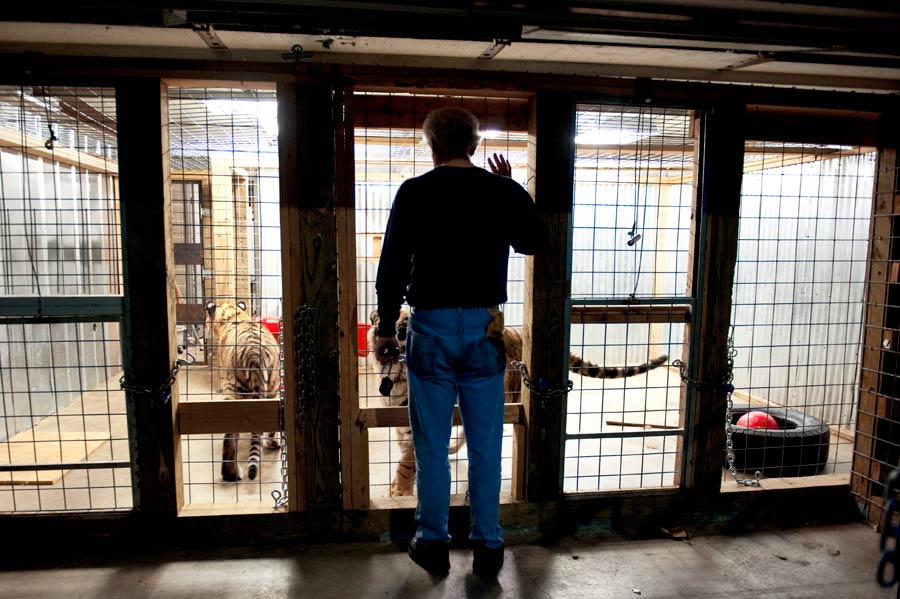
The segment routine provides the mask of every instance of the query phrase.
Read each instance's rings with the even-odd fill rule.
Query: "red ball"
[[[779,427],[777,420],[766,412],[760,411],[751,411],[741,416],[736,423],[739,426],[750,428],[767,429],[778,429]]]

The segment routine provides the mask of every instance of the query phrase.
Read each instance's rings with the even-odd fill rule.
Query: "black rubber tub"
[[[820,419],[797,410],[778,407],[765,407],[735,403],[732,411],[734,463],[737,470],[751,473],[757,471],[768,477],[788,477],[817,475],[823,470],[828,460],[830,444],[830,429],[828,424]],[[779,423],[779,429],[754,429],[737,425],[738,418],[751,411],[759,411],[767,413]]]

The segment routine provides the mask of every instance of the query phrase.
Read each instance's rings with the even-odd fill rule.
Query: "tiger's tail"
[[[666,363],[668,359],[668,355],[662,355],[643,364],[614,367],[599,366],[580,357],[574,354],[570,353],[569,358],[569,370],[584,377],[609,379],[614,378],[624,378],[643,374],[660,366]]]
[[[251,436],[248,460],[248,478],[251,480],[255,480],[259,470],[260,458],[261,453],[260,434],[258,433],[252,433]]]

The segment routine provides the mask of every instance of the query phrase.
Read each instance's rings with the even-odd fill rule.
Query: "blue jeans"
[[[454,308],[450,309],[413,310],[409,323],[407,346],[407,362],[409,389],[409,409],[416,459],[418,496],[416,538],[424,542],[449,541],[448,524],[451,480],[448,454],[454,407],[458,400],[468,447],[468,478],[472,523],[469,539],[485,542],[488,547],[500,547],[504,541],[499,521],[499,503],[504,404],[503,388],[505,354],[484,335],[491,318],[486,308]]]

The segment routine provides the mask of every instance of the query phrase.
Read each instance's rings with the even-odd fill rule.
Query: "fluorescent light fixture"
[[[652,132],[640,132],[628,130],[605,128],[602,127],[583,132],[575,136],[575,144],[580,145],[613,146],[627,145],[650,136]]]

